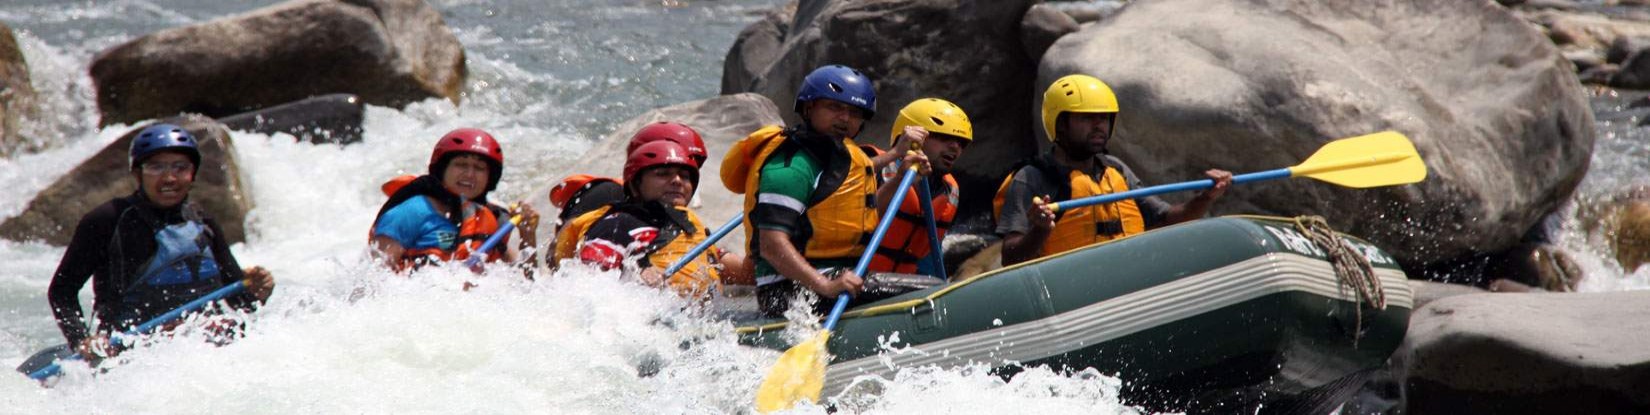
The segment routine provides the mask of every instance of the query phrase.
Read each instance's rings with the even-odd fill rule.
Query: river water
[[[680,300],[600,272],[572,271],[530,285],[496,269],[469,293],[457,288],[467,272],[433,268],[403,279],[365,264],[363,237],[382,198],[377,185],[395,174],[421,172],[433,138],[461,125],[486,128],[502,140],[508,166],[495,200],[543,198],[535,193],[614,125],[651,108],[713,96],[719,89],[721,62],[736,33],[780,0],[673,1],[599,0],[432,0],[467,49],[470,75],[462,105],[433,100],[398,109],[369,107],[363,143],[345,147],[296,143],[289,137],[234,133],[243,174],[256,207],[248,216],[249,241],[232,247],[241,264],[268,266],[281,282],[276,294],[242,339],[226,347],[210,347],[190,331],[126,353],[115,368],[95,377],[85,366],[70,366],[61,381],[48,390],[20,376],[0,376],[0,398],[7,413],[522,413],[728,413],[748,410],[755,388],[778,354],[736,346],[731,324],[684,311]],[[98,129],[92,85],[85,70],[96,52],[156,30],[201,22],[277,3],[270,0],[154,0],[108,1],[8,0],[0,3],[0,20],[15,28],[47,115],[27,127],[34,137],[51,137],[44,151],[0,161],[0,217],[15,216],[42,189],[132,127],[121,125]],[[1059,374],[1035,367],[1006,382],[973,367],[953,370],[907,369],[874,391],[840,408],[849,413],[1137,413],[1117,403],[1118,379],[1089,373]],[[36,242],[0,242],[0,364],[12,367],[37,350],[61,342],[43,294],[63,249]],[[1598,151],[1580,194],[1594,198],[1650,178],[1650,140],[1636,124],[1646,111],[1627,105],[1637,97],[1602,94],[1593,100],[1600,115]],[[1552,223],[1590,274],[1585,291],[1650,288],[1650,270],[1626,276],[1600,253],[1601,242],[1580,234],[1572,214]],[[821,407],[805,406],[799,412],[824,413]]]

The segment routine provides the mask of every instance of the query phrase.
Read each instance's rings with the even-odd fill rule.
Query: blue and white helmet
[[[819,99],[829,99],[845,103],[861,109],[864,113],[865,121],[873,118],[876,106],[876,97],[871,80],[857,70],[843,65],[828,65],[816,69],[805,77],[796,98],[794,109],[798,114],[802,113],[804,103]]]

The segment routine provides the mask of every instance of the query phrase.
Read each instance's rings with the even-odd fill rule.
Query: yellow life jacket
[[[849,158],[846,174],[839,183],[822,179],[806,204],[805,216],[808,235],[806,245],[798,247],[805,258],[812,259],[854,258],[863,253],[877,224],[878,218],[875,206],[876,183],[871,160],[851,139],[842,138],[841,147]],[[723,183],[729,190],[737,194],[744,194],[744,227],[748,241],[753,241],[752,251],[757,252],[755,232],[750,213],[756,205],[759,195],[755,191],[758,187],[760,170],[770,156],[789,141],[782,126],[768,126],[754,132],[734,145],[724,159],[720,172]],[[826,175],[830,175],[830,166],[822,166]]]
[[[661,231],[660,240],[656,240],[649,246],[648,264],[661,270],[668,268],[709,237],[709,233],[695,213],[684,207],[676,207],[692,225],[692,229],[677,229],[672,232]],[[712,259],[718,254],[714,247],[690,261],[679,271],[668,277],[668,284],[684,297],[695,298],[716,292],[721,282],[720,273]],[[587,231],[597,222],[612,210],[613,204],[581,215],[566,225],[559,234],[552,258],[558,263],[562,259],[575,258]]]
[[[1145,232],[1145,220],[1136,202],[1132,198],[1116,202],[1058,211],[1054,229],[1043,245],[1040,256],[1045,257],[1093,244]],[[1053,179],[1063,173],[1066,180],[1055,184],[1059,191],[1054,201],[1063,201],[1099,195],[1128,191],[1129,187],[1121,171],[1106,165],[1102,160],[1097,160],[1105,171],[1098,182],[1082,171],[1060,167],[1044,156],[1028,164],[1042,171],[1045,178]],[[993,202],[994,216],[1000,216],[1008,188],[1013,179],[1012,173],[999,187]]]

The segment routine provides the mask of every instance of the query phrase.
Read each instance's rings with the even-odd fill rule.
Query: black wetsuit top
[[[156,233],[168,225],[185,222],[183,204],[169,208],[159,208],[150,203],[139,192],[127,197],[114,199],[96,208],[81,219],[49,286],[48,298],[59,327],[70,344],[77,344],[88,335],[78,294],[88,280],[92,280],[94,296],[93,306],[100,333],[107,333],[140,323],[171,310],[140,310],[138,321],[113,321],[115,315],[126,314],[135,310],[117,310],[126,288],[141,276],[143,266],[157,251]],[[244,278],[242,270],[230,252],[221,229],[213,219],[202,214],[201,220],[211,232],[210,248],[220,270],[219,277],[226,286]],[[245,291],[224,300],[232,307],[250,310],[257,298]]]

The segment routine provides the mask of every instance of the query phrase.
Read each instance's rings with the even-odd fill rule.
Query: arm
[[[60,330],[70,344],[79,345],[85,341],[89,335],[79,298],[79,292],[93,275],[98,264],[106,264],[112,260],[102,248],[108,244],[111,224],[97,225],[93,224],[92,215],[88,215],[79,224],[70,243],[53,276],[48,289],[48,300]]]
[[[907,126],[887,152],[872,157],[873,169],[880,171],[887,166],[911,153],[910,149],[920,149],[928,134],[927,130],[916,126]]]
[[[211,243],[211,249],[220,269],[220,281],[225,285],[245,280],[247,284],[244,293],[227,298],[227,303],[234,307],[244,310],[251,310],[255,308],[254,303],[266,301],[272,293],[275,283],[273,276],[269,271],[261,267],[255,267],[244,269],[239,265],[222,236],[223,232],[216,222],[210,218],[204,221],[213,232]]]
[[[1041,183],[1042,179],[1037,170],[1027,167],[1015,173],[1005,193],[1003,205],[998,217],[996,232],[1004,237],[1002,259],[1004,267],[1038,258],[1041,251],[1054,226],[1054,213],[1046,204],[1047,200],[1035,196],[1050,193],[1050,189],[1036,188],[1035,183]]]
[[[760,256],[771,264],[782,275],[826,298],[834,298],[844,291],[857,296],[863,283],[851,270],[843,272],[837,280],[832,280],[815,270],[802,256],[789,239],[789,235],[782,230],[760,229]]]
[[[1205,172],[1206,176],[1215,182],[1214,186],[1204,191],[1197,196],[1183,203],[1170,207],[1164,215],[1164,226],[1199,219],[1206,216],[1214,201],[1221,197],[1232,182],[1232,174],[1226,170],[1212,169]]]
[[[371,243],[373,250],[375,256],[388,268],[395,269],[399,266],[400,259],[405,252],[405,248],[395,239],[385,235],[376,235],[371,238]]]
[[[527,203],[517,203],[511,216],[520,215],[521,219],[515,229],[520,240],[518,245],[507,250],[506,257],[508,262],[514,263],[522,270],[524,277],[530,280],[534,279],[535,273],[538,266],[537,244],[536,240],[539,217],[538,213]]]

